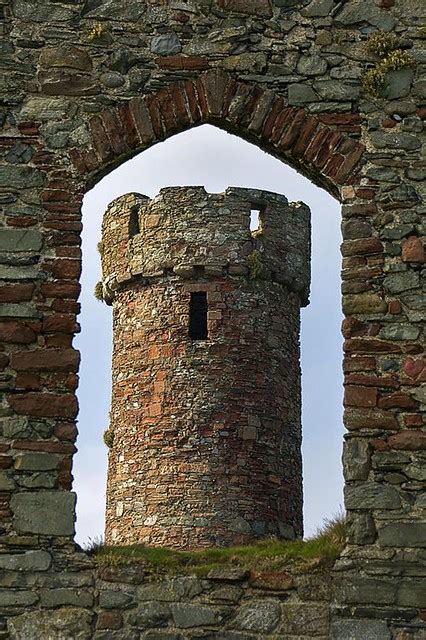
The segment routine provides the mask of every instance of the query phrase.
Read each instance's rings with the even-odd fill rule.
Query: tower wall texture
[[[164,188],[153,200],[131,193],[110,204],[103,222],[102,259],[105,297],[113,305],[113,384],[109,434],[112,441],[109,457],[106,527],[106,542],[124,544],[137,542],[187,548],[236,544],[271,535],[290,538],[302,535],[302,489],[299,342],[299,309],[306,302],[309,283],[310,212],[302,203],[289,204],[284,196],[254,190],[229,188],[224,194],[207,194],[202,187]],[[207,340],[193,340],[189,334],[190,299],[193,292],[207,293]],[[260,209],[260,229],[250,233],[250,211]]]

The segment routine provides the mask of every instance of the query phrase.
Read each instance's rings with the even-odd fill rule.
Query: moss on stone
[[[103,290],[103,286],[102,281],[100,281],[96,283],[94,290],[94,295],[96,299],[103,302],[104,301]]]

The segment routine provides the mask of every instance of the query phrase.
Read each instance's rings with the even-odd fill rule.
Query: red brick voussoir
[[[115,109],[107,109],[90,119],[89,126],[92,141],[86,148],[70,150],[70,158],[79,175],[87,175],[136,150],[142,150],[154,143],[202,122],[216,122],[250,139],[256,138],[260,144],[293,163],[303,172],[321,176],[327,183],[332,192],[342,184],[356,182],[356,169],[365,150],[364,144],[348,137],[348,131],[353,135],[359,132],[353,127],[359,123],[359,116],[351,114],[349,129],[345,119],[328,114],[327,118],[307,113],[304,109],[288,106],[282,97],[257,85],[251,85],[237,80],[225,71],[216,69],[202,72],[196,80],[187,80],[172,83],[166,87],[140,98],[134,98]],[[158,63],[187,68],[184,63],[191,59],[181,56],[158,59]]]

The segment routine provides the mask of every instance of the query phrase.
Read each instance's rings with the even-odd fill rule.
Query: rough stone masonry
[[[149,637],[141,616],[125,616],[122,630],[117,616],[100,616],[100,596],[89,561],[73,544],[75,497],[71,490],[76,435],[78,354],[72,347],[79,305],[81,206],[84,194],[111,169],[152,145],[194,126],[210,123],[235,133],[289,164],[340,200],[342,207],[342,274],[345,406],[343,420],[346,427],[343,462],[349,530],[346,548],[335,567],[329,627],[303,626],[299,615],[287,636],[340,639],[420,640],[425,634],[426,605],[424,593],[426,522],[424,488],[425,437],[424,294],[422,289],[424,261],[424,127],[426,94],[424,40],[425,2],[417,0],[0,0],[2,38],[0,128],[0,257],[2,265],[0,287],[0,439],[0,634],[25,640],[47,636],[63,640],[63,636],[103,639]],[[280,623],[271,622],[267,632],[242,629],[231,613],[219,623],[223,638],[275,637]],[[177,638],[213,634],[207,614],[200,626],[176,631]],[[157,638],[173,635],[170,619],[155,622]],[[127,607],[130,601],[109,595],[101,603]]]
[[[302,537],[301,402],[299,351],[300,306],[307,303],[310,275],[310,211],[303,203],[288,203],[284,196],[257,190],[230,188],[223,194],[207,194],[203,187],[164,187],[153,201],[136,194],[124,195],[109,205],[103,220],[101,246],[104,296],[113,306],[112,400],[108,435],[110,440],[106,525],[106,541],[115,544],[141,543],[182,548],[239,544],[271,536],[290,538]],[[259,228],[250,232],[251,210],[258,210]]]

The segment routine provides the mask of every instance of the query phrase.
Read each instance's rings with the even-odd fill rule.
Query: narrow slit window
[[[132,208],[130,212],[129,220],[128,225],[128,230],[129,238],[133,238],[136,235],[140,233],[139,221],[138,212],[138,208]]]
[[[252,207],[250,215],[250,232],[257,231],[260,229],[261,220],[260,222],[260,209],[253,209]]]
[[[191,292],[189,319],[189,335],[192,340],[207,340],[208,335],[207,324],[207,292]]]

